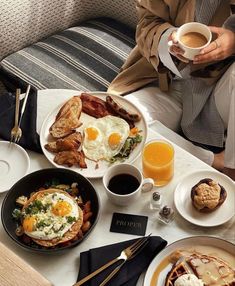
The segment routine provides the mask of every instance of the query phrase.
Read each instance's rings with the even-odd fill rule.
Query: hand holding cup
[[[172,33],[170,37],[171,41],[168,42],[169,50],[172,54],[184,62],[189,62],[189,60],[194,60],[194,57],[199,54],[205,48],[211,43],[212,34],[208,26],[200,23],[194,22],[190,22],[180,26],[177,30]]]

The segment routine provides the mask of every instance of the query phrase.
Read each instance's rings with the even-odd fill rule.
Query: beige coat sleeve
[[[136,33],[136,40],[137,44],[120,70],[120,72],[112,82],[108,88],[108,92],[118,94],[125,94],[138,89],[150,83],[158,80],[159,86],[162,90],[167,90],[168,86],[168,70],[163,65],[159,65],[158,46],[161,35],[169,28],[173,26],[179,26],[188,21],[192,21],[194,14],[194,6],[195,0],[137,0],[137,9],[139,17]]]
[[[137,0],[137,8],[139,19],[136,31],[136,39],[139,51],[142,55],[144,57],[151,63],[156,70],[158,70],[159,61],[158,52],[158,45],[162,34],[169,28],[174,26],[174,22],[175,14],[179,6],[179,1],[171,1],[171,5],[170,6],[166,3],[170,1],[155,0]]]

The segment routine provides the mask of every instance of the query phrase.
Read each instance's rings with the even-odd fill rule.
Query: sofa
[[[29,83],[37,89],[56,88],[61,88],[104,91],[115,76],[131,50],[135,44],[135,27],[137,20],[134,0],[116,0],[112,1],[104,0],[100,1],[96,0],[89,1],[79,0],[33,0],[29,1],[23,0],[2,0],[0,4],[1,24],[1,37],[0,56],[1,64],[0,69],[1,79],[7,88],[13,90],[18,86],[22,87]]]
[[[88,91],[106,91],[109,84],[116,75],[132,49],[135,45],[135,28],[138,21],[135,4],[136,0],[27,0],[0,0],[0,7],[0,95],[6,89],[13,92],[19,86],[23,91],[29,83],[37,90],[58,88]],[[161,117],[154,126],[155,130],[193,154],[202,159],[204,158],[203,150],[189,142],[173,131],[161,124]],[[155,106],[150,106],[151,113]],[[149,108],[144,106],[145,110]]]

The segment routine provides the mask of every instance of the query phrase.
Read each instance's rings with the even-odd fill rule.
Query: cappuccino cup
[[[190,22],[180,26],[176,33],[176,37],[178,44],[178,45],[184,52],[183,56],[189,60],[193,60],[195,56],[199,54],[202,49],[206,47],[210,44],[212,38],[212,34],[210,30],[206,25],[196,22]]]
[[[130,164],[126,164],[122,163],[123,164],[114,165],[108,168],[105,173],[103,177],[103,184],[106,191],[107,196],[111,202],[117,205],[122,206],[127,206],[137,200],[141,196],[141,192],[145,192],[150,191],[154,187],[154,183],[153,179],[149,178],[144,179],[142,174],[138,168]]]

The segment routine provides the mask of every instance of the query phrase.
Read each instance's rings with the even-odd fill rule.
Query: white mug
[[[202,49],[206,47],[210,44],[212,38],[212,34],[210,30],[206,25],[196,22],[189,22],[179,27],[176,33],[176,37],[178,44],[178,45],[184,52],[183,56],[188,59],[191,60],[193,60],[195,56],[199,54]],[[196,47],[192,47],[186,46],[183,42],[182,44],[181,37],[184,35],[191,32],[195,32],[203,35],[207,40],[206,44],[202,45],[204,46]],[[172,44],[171,42],[170,45]]]
[[[103,184],[105,188],[106,192],[107,195],[111,202],[117,205],[124,206],[126,206],[132,203],[136,200],[138,199],[141,194],[141,192],[151,191],[154,185],[154,181],[150,178],[143,178],[142,174],[138,168],[130,164],[123,163],[123,164],[114,165],[108,168],[103,177]],[[118,175],[130,175],[134,177],[134,178],[138,180],[138,183],[137,188],[129,193],[125,194],[119,194],[110,190],[109,187],[110,180],[114,177]],[[122,187],[120,184],[118,187]]]

